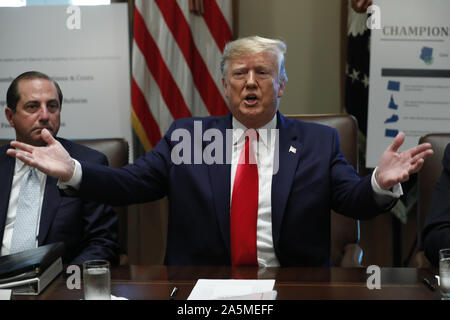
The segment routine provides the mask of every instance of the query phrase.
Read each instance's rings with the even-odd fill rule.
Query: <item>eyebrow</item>
[[[253,66],[253,68],[258,69],[264,68],[265,69],[272,69],[272,66],[270,65],[261,64],[257,64]],[[243,65],[237,65],[231,68],[231,70],[247,69],[250,68],[246,65],[242,64]]]
[[[37,100],[30,100],[28,101],[27,101],[23,104],[25,105],[39,103],[41,102]],[[51,99],[45,102],[48,103],[46,104],[55,102],[59,104],[59,100],[57,99]]]
[[[231,70],[235,70],[248,68],[247,66],[242,64],[243,65],[238,65],[231,68]]]

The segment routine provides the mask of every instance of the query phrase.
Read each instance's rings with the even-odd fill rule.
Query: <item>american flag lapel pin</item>
[[[296,152],[296,147],[295,149],[292,145],[291,147],[290,145],[289,152],[291,152],[295,154]]]

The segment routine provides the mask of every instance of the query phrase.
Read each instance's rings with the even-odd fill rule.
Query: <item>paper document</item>
[[[0,300],[9,300],[11,299],[11,295],[12,291],[11,289],[0,289]]]
[[[273,299],[276,297],[276,293],[273,289],[276,280],[246,280],[224,279],[199,279],[197,282],[187,300],[216,300],[237,299],[258,300]]]

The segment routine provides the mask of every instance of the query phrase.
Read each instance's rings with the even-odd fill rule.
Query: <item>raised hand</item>
[[[72,177],[75,169],[75,163],[63,146],[53,137],[47,129],[43,129],[41,133],[42,138],[47,144],[48,146],[38,147],[15,141],[11,141],[11,146],[15,147],[16,149],[11,148],[7,150],[7,154],[19,159],[30,166],[34,167],[46,174],[54,177],[66,182]]]
[[[403,143],[406,135],[401,131],[394,139],[393,143],[385,150],[379,161],[375,178],[378,184],[382,189],[387,190],[397,184],[408,180],[409,176],[410,175],[419,171],[423,164],[425,159],[433,154],[431,147],[431,144],[427,143],[422,144],[402,152],[396,152]]]

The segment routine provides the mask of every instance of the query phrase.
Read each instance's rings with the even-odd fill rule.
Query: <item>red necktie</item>
[[[236,171],[232,194],[231,211],[231,220],[230,224],[231,230],[231,258],[233,266],[242,265],[257,265],[256,235],[258,204],[258,170],[253,149],[251,142],[255,139],[257,134],[255,130],[246,130],[246,140],[245,145],[242,149]]]

